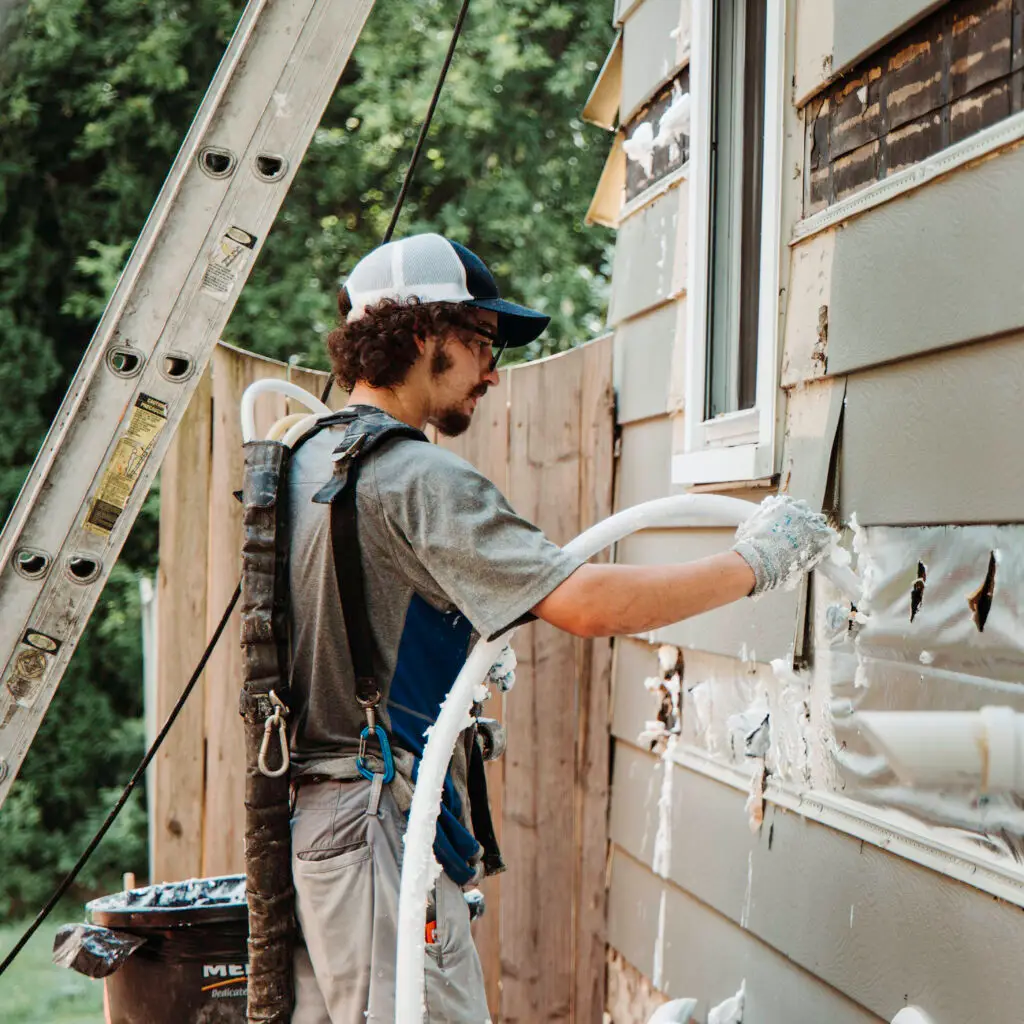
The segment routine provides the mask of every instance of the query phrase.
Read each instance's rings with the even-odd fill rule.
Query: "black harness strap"
[[[357,526],[357,485],[362,462],[371,453],[387,442],[400,437],[427,443],[426,435],[413,427],[397,423],[388,415],[362,407],[350,407],[332,416],[321,419],[310,433],[297,441],[296,448],[319,429],[348,423],[350,428],[334,452],[334,472],[332,478],[312,499],[318,503],[331,505],[331,538],[336,578],[356,685],[356,698],[364,708],[373,710],[382,696],[374,671],[374,642],[366,600],[365,579]],[[469,758],[467,782],[473,832],[484,850],[483,859],[485,873],[489,875],[505,870],[490,813],[483,759],[474,737]]]
[[[365,595],[365,580],[357,528],[357,485],[362,459],[388,441],[401,437],[427,442],[426,436],[416,428],[397,424],[382,412],[360,416],[357,434],[351,428],[333,454],[335,464],[333,478],[314,497],[314,502],[331,504],[331,536],[336,578],[356,685],[357,700],[365,707],[376,706],[382,693],[375,677],[373,637]],[[338,414],[337,423],[351,422],[359,413],[353,409],[347,409]],[[332,417],[319,421],[322,426],[334,425]]]

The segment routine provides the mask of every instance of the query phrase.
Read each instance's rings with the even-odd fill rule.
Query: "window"
[[[760,479],[772,475],[774,466],[778,290],[781,259],[781,182],[785,64],[784,26],[787,0],[695,0],[691,68],[692,109],[685,418],[683,449],[673,458],[673,482],[688,484]]]
[[[765,22],[767,0],[715,0],[713,15],[712,78],[710,133],[710,209],[706,395],[704,419],[712,419],[723,414],[754,408],[756,401],[756,379],[764,117]]]

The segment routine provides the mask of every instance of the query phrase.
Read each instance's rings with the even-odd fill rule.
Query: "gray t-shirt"
[[[364,458],[357,486],[358,524],[368,610],[374,641],[376,679],[382,690],[380,719],[403,747],[416,749],[468,654],[472,632],[489,638],[506,630],[573,573],[582,563],[548,540],[540,530],[515,513],[494,485],[462,458],[439,446],[400,437],[388,442]],[[314,503],[311,498],[332,477],[332,452],[353,427],[325,429],[296,452],[289,475],[291,625],[292,629],[292,756],[295,773],[338,774],[338,760],[355,753],[366,716],[355,700],[354,681],[332,555],[329,505]]]

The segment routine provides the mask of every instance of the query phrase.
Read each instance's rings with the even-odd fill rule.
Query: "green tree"
[[[219,60],[242,5],[231,0],[26,0],[0,42],[0,386],[13,399],[0,404],[0,522],[4,519]],[[579,122],[579,112],[612,37],[608,6],[581,0],[475,0],[397,234],[435,229],[471,246],[495,269],[504,293],[550,312],[554,325],[530,355],[564,348],[597,334],[603,325],[610,233],[582,224],[609,143],[605,134]],[[334,325],[337,279],[383,236],[459,7],[457,0],[379,0],[225,333],[232,342],[267,354],[324,366],[322,337]],[[0,817],[6,871],[0,874],[0,914],[30,909],[75,855],[141,751],[141,668],[137,575],[155,569],[157,501],[149,500]],[[144,865],[144,821],[136,806],[94,864],[87,885],[110,884],[112,871]]]
[[[529,355],[560,350],[595,336],[603,326],[611,232],[582,224],[608,148],[607,134],[580,122],[579,114],[613,34],[605,6],[578,0],[474,0],[397,233],[437,230],[476,250],[496,271],[503,293],[533,303],[553,316],[553,326]],[[235,344],[281,358],[297,353],[304,363],[325,366],[321,338],[335,321],[336,280],[383,237],[450,35],[457,3],[381,3],[373,11],[340,86],[328,108],[226,332]]]

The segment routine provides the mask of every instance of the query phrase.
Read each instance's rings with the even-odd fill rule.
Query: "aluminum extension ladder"
[[[2,805],[223,329],[372,7],[374,0],[250,0],[0,537],[0,795]]]

